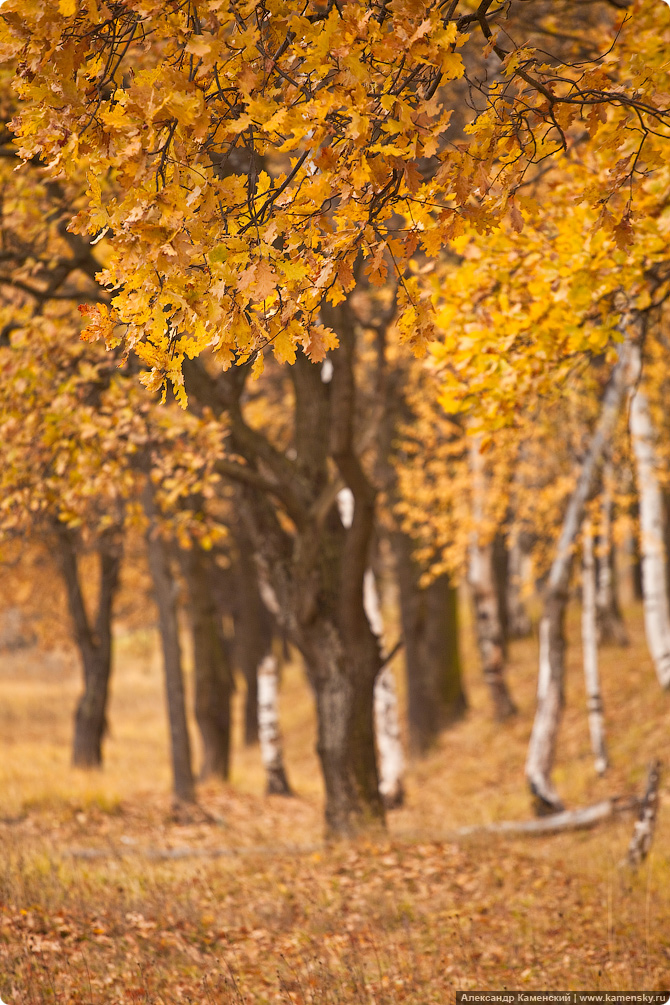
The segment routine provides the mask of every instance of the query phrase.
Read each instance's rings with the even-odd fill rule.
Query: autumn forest
[[[670,568],[670,8],[663,0],[374,0],[3,0],[0,12],[0,1005],[230,1003],[234,1005],[423,1005],[539,994],[661,1002],[670,996]]]

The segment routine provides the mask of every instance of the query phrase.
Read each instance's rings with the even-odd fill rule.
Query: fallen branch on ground
[[[543,834],[588,828],[618,814],[635,810],[640,806],[639,797],[614,797],[589,806],[574,810],[566,810],[540,818],[522,821],[505,821],[484,825],[459,828],[455,833],[459,836],[467,836],[478,833],[511,834]]]
[[[384,839],[390,842],[449,842],[479,834],[522,835],[537,835],[589,828],[605,820],[621,814],[637,810],[645,801],[634,797],[614,797],[577,810],[565,811],[543,818],[520,821],[503,821],[491,824],[468,826],[441,833],[411,832],[384,835]],[[155,860],[178,860],[191,857],[212,858],[254,855],[291,855],[310,854],[324,850],[325,844],[219,847],[183,847],[162,849],[153,847],[95,848],[71,848],[65,853],[71,857],[81,859],[95,859],[136,855]]]

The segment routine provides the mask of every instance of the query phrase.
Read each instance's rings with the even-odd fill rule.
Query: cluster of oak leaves
[[[577,398],[578,427],[607,375],[583,364],[594,358],[612,359],[621,297],[639,309],[664,300],[667,174],[663,112],[666,89],[664,14],[655,3],[637,3],[624,15],[583,25],[602,57],[562,75],[526,47],[502,52],[501,26],[493,19],[484,57],[502,67],[489,92],[489,103],[474,119],[457,87],[483,40],[472,5],[449,21],[421,3],[394,1],[383,18],[356,3],[295,13],[288,4],[244,5],[226,12],[221,5],[79,4],[64,0],[49,9],[38,3],[3,7],[4,107],[28,164],[16,173],[11,158],[3,161],[7,262],[2,316],[12,344],[3,391],[3,441],[12,445],[3,474],[3,521],[13,534],[54,505],[67,522],[103,524],[136,497],[137,473],[151,467],[174,517],[176,499],[214,495],[215,458],[225,453],[225,424],[171,409],[168,417],[136,388],[137,378],[151,390],[169,387],[184,404],[182,359],[205,353],[215,367],[251,360],[257,377],[268,354],[291,364],[299,347],[316,362],[337,344],[337,335],[320,323],[319,304],[339,302],[353,290],[392,290],[393,316],[386,324],[392,353],[409,346],[428,363],[419,368],[403,357],[419,410],[429,411],[436,394],[446,412],[469,417],[470,428],[516,430],[495,440],[502,461],[514,464],[520,440],[547,439]],[[461,565],[468,526],[444,505],[452,546],[447,565]],[[88,300],[86,339],[105,338],[109,354],[74,343],[76,300]],[[412,471],[404,509],[426,515],[426,486]],[[208,544],[219,521],[203,507],[191,529]],[[83,266],[70,234],[98,235]],[[555,34],[557,13],[543,12],[547,37]],[[456,114],[468,123],[444,139]],[[551,409],[557,388],[563,393],[560,417]],[[418,416],[413,439],[424,438]]]

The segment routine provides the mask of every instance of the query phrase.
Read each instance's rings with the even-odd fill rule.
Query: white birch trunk
[[[629,426],[635,462],[639,503],[644,621],[648,645],[658,679],[662,687],[670,689],[670,611],[667,582],[663,500],[658,478],[655,448],[655,436],[647,396],[639,385],[641,369],[641,349],[637,344],[632,350],[630,372],[631,394]]]
[[[377,675],[374,687],[374,707],[375,731],[379,761],[379,791],[387,810],[402,804],[404,797],[403,779],[405,764],[400,732],[397,692],[394,676],[387,662]],[[381,654],[386,654],[383,621],[377,588],[373,571],[369,568],[365,571],[363,604],[370,628],[380,641]],[[353,519],[354,502],[352,490],[345,488],[338,492],[337,501],[343,525],[349,528]]]
[[[379,757],[379,791],[387,809],[402,805],[404,798],[403,778],[405,766],[403,749],[401,741],[397,694],[394,676],[388,662],[380,670],[375,681],[374,692],[374,709],[376,738]],[[384,640],[384,631],[379,598],[373,571],[369,567],[364,574],[364,606],[371,629],[379,639],[382,653],[387,652]]]
[[[283,761],[283,751],[279,720],[278,691],[278,673],[277,658],[269,652],[260,662],[257,673],[258,685],[258,711],[259,739],[262,762],[265,769],[267,783],[266,790],[268,794],[290,795],[291,791],[286,776]]]
[[[655,760],[651,765],[649,771],[646,791],[642,803],[638,819],[635,824],[634,831],[628,850],[626,860],[628,864],[634,868],[638,867],[647,856],[650,850],[653,839],[659,804],[659,792],[661,765],[660,760]]]
[[[563,807],[551,780],[557,739],[564,699],[565,651],[564,617],[567,604],[574,543],[582,521],[586,502],[593,490],[597,470],[607,444],[610,440],[623,398],[628,362],[628,341],[620,349],[619,357],[603,399],[601,412],[572,495],[568,504],[547,583],[543,615],[540,626],[540,657],[537,704],[526,762],[526,776],[538,812],[559,812]]]
[[[596,613],[596,582],[591,521],[587,519],[583,523],[582,568],[582,634],[583,660],[587,701],[588,719],[592,748],[595,758],[595,768],[598,774],[604,774],[608,765],[605,738],[604,718],[599,676]]]
[[[470,449],[473,493],[473,516],[475,525],[470,539],[469,560],[469,578],[475,611],[476,634],[484,678],[490,691],[496,719],[501,721],[514,714],[516,709],[508,690],[505,678],[505,662],[503,633],[496,587],[493,557],[493,542],[482,543],[480,526],[483,518],[486,487],[483,458],[480,449],[480,437],[472,437]]]

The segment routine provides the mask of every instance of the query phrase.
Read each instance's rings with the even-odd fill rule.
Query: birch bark
[[[654,431],[647,396],[639,383],[642,363],[640,346],[636,345],[632,348],[629,377],[631,388],[629,427],[635,462],[639,502],[640,536],[644,619],[647,641],[656,673],[662,687],[670,689],[670,611],[665,554],[663,498],[658,479]]]
[[[377,675],[374,688],[374,713],[376,738],[379,757],[379,790],[387,810],[402,805],[404,798],[403,778],[405,765],[400,733],[397,692],[393,673],[388,661]],[[364,607],[372,630],[379,639],[382,653],[384,658],[388,652],[384,638],[384,629],[377,587],[372,569],[367,568],[364,579]]]
[[[591,520],[585,519],[583,526],[582,553],[582,636],[583,656],[589,728],[593,753],[595,757],[595,766],[597,773],[602,775],[607,770],[608,762],[606,748],[603,709],[599,676],[596,613],[596,581]]]
[[[376,742],[379,760],[379,791],[387,810],[402,805],[404,798],[403,778],[405,765],[400,733],[397,693],[394,676],[387,662],[376,676],[374,687],[374,715]],[[370,628],[379,641],[383,659],[386,652],[383,618],[373,570],[367,567],[364,575],[363,588],[363,604]],[[338,492],[337,501],[341,519],[345,528],[350,527],[353,519],[354,505],[353,495],[347,487]]]
[[[556,742],[564,700],[565,650],[564,618],[567,604],[574,543],[582,521],[586,502],[593,490],[597,471],[620,410],[624,394],[628,359],[628,341],[622,347],[609,384],[604,394],[600,414],[573,493],[569,501],[547,583],[543,614],[540,625],[540,653],[536,710],[526,762],[526,777],[535,801],[536,812],[542,813],[562,811],[563,805],[550,779],[555,756]]]
[[[285,773],[283,757],[283,748],[279,723],[278,682],[278,671],[277,660],[273,653],[268,653],[261,661],[258,667],[258,716],[259,738],[262,762],[266,773],[266,790],[268,794],[291,795],[291,790]]]

